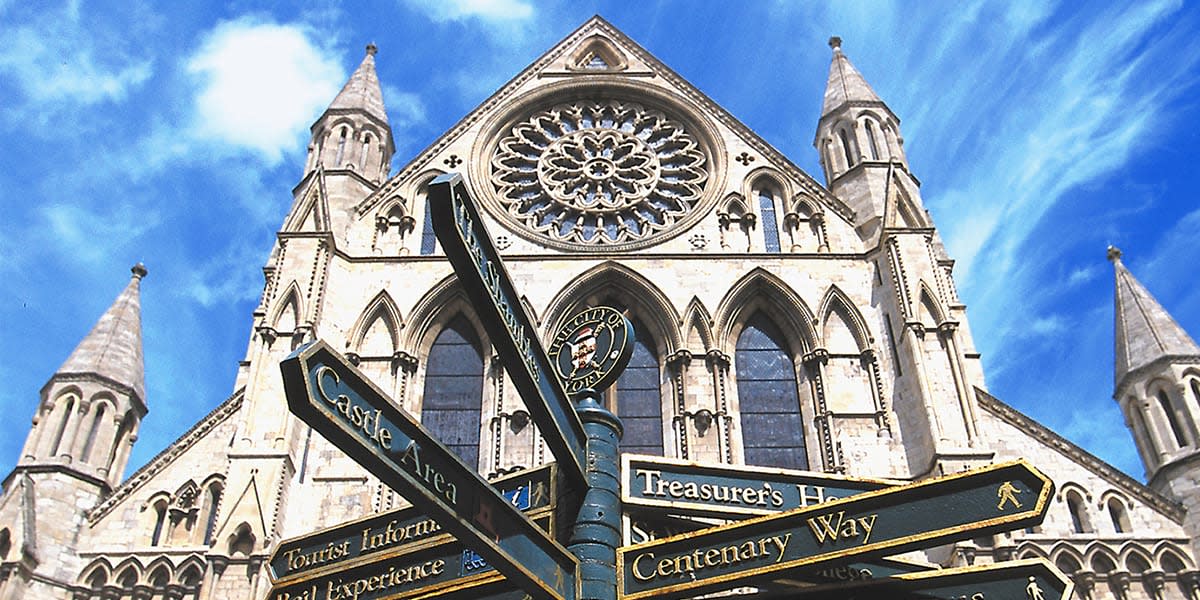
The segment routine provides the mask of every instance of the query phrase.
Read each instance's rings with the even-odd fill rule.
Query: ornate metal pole
[[[597,392],[589,389],[581,392],[577,410],[588,437],[586,478],[588,486],[567,548],[580,560],[581,600],[616,600],[616,550],[621,542],[621,505],[618,487],[619,483],[618,444],[624,432],[619,418],[597,401]]]

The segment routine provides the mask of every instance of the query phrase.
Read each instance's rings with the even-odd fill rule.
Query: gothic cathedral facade
[[[581,308],[601,303],[627,310],[637,332],[631,365],[605,400],[624,422],[623,450],[710,463],[751,464],[912,481],[1024,456],[1058,484],[1050,511],[1042,526],[938,548],[923,558],[946,566],[1041,556],[1072,576],[1083,599],[1200,599],[1200,492],[1195,481],[1200,454],[1200,349],[1109,250],[1116,270],[1117,350],[1115,393],[1151,479],[1146,485],[1132,479],[989,394],[948,256],[906,159],[899,121],[832,39],[832,65],[814,142],[823,173],[808,174],[613,26],[596,16],[552,48],[396,172],[390,172],[394,148],[371,47],[349,81],[314,125],[304,173],[265,266],[265,283],[232,393],[158,456],[121,480],[146,408],[138,289],[147,270],[137,265],[127,287],[43,389],[28,439],[0,497],[0,599],[263,599],[270,587],[263,563],[279,540],[404,504],[398,496],[286,411],[278,364],[299,344],[318,337],[332,344],[481,473],[493,477],[553,460],[435,240],[425,186],[438,174],[461,171],[544,338]]]

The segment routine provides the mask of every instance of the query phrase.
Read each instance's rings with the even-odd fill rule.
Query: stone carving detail
[[[510,134],[500,140],[491,161],[491,179],[504,210],[526,230],[567,246],[608,249],[620,244],[652,240],[690,212],[700,203],[707,177],[707,158],[694,136],[662,112],[632,102],[607,100],[561,104],[539,111],[511,128]]]

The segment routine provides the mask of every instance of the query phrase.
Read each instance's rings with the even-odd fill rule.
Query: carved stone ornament
[[[496,145],[491,161],[490,178],[504,212],[521,228],[556,247],[608,250],[649,245],[694,210],[702,199],[708,176],[708,158],[695,137],[678,121],[661,112],[633,102],[611,99],[560,104],[538,111],[512,126]]]

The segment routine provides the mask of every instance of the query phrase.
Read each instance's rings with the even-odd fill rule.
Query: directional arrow
[[[471,468],[437,440],[410,415],[393,404],[388,397],[339,354],[321,340],[300,347],[281,363],[286,395],[290,410],[375,476],[431,516],[437,523],[537,600],[574,600],[578,591],[578,560],[528,519]]]
[[[771,579],[788,578],[834,565],[884,556],[1040,523],[1045,515],[1053,489],[1051,480],[1022,460],[859,495],[848,498],[618,549],[619,595],[626,600],[650,597],[661,599],[688,597]]]
[[[476,310],[501,361],[549,447],[570,480],[581,487],[586,486],[585,459],[587,438],[579,418],[538,338],[537,332],[480,217],[478,209],[468,193],[460,175],[453,173],[437,177],[429,186],[430,209],[435,232],[463,287]]]
[[[769,593],[753,596],[754,600],[779,598],[811,600],[938,600],[1065,600],[1070,598],[1074,585],[1066,576],[1044,559],[1037,558],[984,565],[897,575],[888,578],[822,585],[791,590],[779,595]]]

